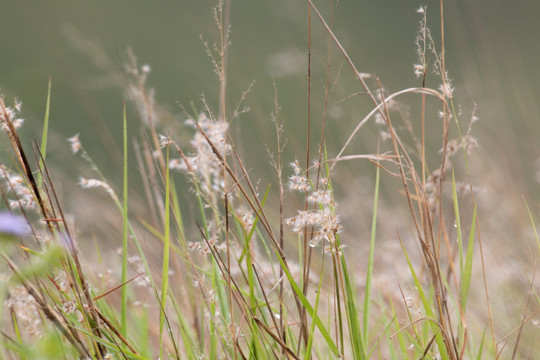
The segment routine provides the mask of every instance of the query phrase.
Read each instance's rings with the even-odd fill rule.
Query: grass
[[[229,133],[230,125],[241,116],[248,91],[243,92],[236,107],[228,106],[227,81],[229,2],[220,2],[214,11],[219,37],[216,47],[205,45],[215,67],[220,93],[217,110],[203,98],[201,105],[183,110],[187,123],[162,128],[152,92],[145,86],[151,68],[138,66],[132,53],[125,67],[129,101],[140,116],[139,137],[130,139],[127,128],[134,126],[124,103],[122,120],[123,138],[122,189],[121,198],[76,135],[69,140],[72,152],[88,165],[95,178],[80,178],[80,186],[96,197],[103,190],[95,213],[112,207],[120,217],[115,229],[102,229],[107,238],[96,242],[95,254],[81,252],[83,237],[71,224],[46,159],[53,85],[49,81],[42,141],[28,144],[18,136],[20,105],[7,106],[5,97],[0,99],[1,120],[11,160],[1,165],[2,193],[7,209],[17,216],[0,217],[2,259],[0,357],[7,359],[186,359],[336,359],[452,359],[535,358],[540,351],[535,339],[539,300],[535,284],[535,270],[515,287],[523,292],[513,316],[502,304],[510,294],[491,284],[498,271],[485,246],[481,218],[490,217],[490,209],[483,206],[470,170],[476,141],[471,134],[476,112],[468,120],[454,103],[454,89],[445,64],[444,32],[437,43],[430,35],[425,7],[418,9],[421,20],[417,41],[418,63],[413,67],[421,85],[389,94],[378,79],[360,72],[332,29],[332,23],[308,0],[308,34],[306,150],[302,163],[286,152],[278,88],[274,83],[274,110],[271,116],[275,126],[274,146],[267,149],[276,183],[257,180]],[[325,139],[331,125],[326,112],[335,84],[331,63],[338,57],[360,84],[360,93],[373,104],[339,151],[329,151]],[[329,38],[323,99],[313,99],[311,34],[316,20]],[[365,203],[371,217],[366,253],[354,248],[360,236],[346,231],[342,211],[349,203]],[[372,198],[356,197],[339,172],[361,160],[371,162]],[[372,154],[346,154],[366,123],[378,123],[377,147]],[[383,178],[397,179],[393,191],[408,217],[381,215]],[[427,119],[434,116],[434,106],[440,114],[440,155],[430,156],[425,137],[436,135]],[[418,110],[420,129],[407,118],[397,102],[404,94]],[[314,134],[315,115],[310,104],[322,103],[320,134]],[[95,267],[120,269],[108,280],[94,272]],[[141,177],[141,191],[132,179],[131,165],[135,164]],[[524,204],[538,245],[534,211]],[[178,132],[192,131],[190,143],[179,140]],[[107,249],[106,241],[122,244],[117,254]],[[177,174],[189,179],[189,200],[182,197],[188,190]],[[425,86],[433,76],[440,85],[436,90]],[[391,244],[400,244],[398,255],[388,250]],[[439,23],[444,31],[443,1]],[[143,209],[133,204],[145,197]]]

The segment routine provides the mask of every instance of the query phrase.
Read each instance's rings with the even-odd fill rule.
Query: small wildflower
[[[424,6],[420,6],[416,11],[416,13],[420,14],[424,14],[426,10],[426,7]]]
[[[79,138],[79,134],[77,134],[72,137],[67,139],[71,146],[71,150],[73,154],[77,154],[80,150],[82,146],[81,145]]]
[[[4,212],[0,212],[0,234],[12,235],[19,236],[24,236],[30,233],[30,228],[26,220],[22,217],[14,215],[7,211],[2,211]]]

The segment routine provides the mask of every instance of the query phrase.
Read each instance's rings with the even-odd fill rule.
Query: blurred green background
[[[24,135],[40,138],[48,80],[52,76],[51,128],[53,132],[49,161],[61,165],[69,154],[66,138],[79,132],[84,145],[101,166],[110,170],[117,169],[120,159],[122,103],[125,97],[121,63],[127,61],[126,49],[131,46],[141,65],[148,64],[153,68],[147,84],[156,90],[156,100],[183,121],[179,104],[187,107],[192,100],[201,109],[200,98],[203,93],[217,113],[217,81],[200,36],[211,44],[219,40],[211,10],[217,3],[213,0],[183,1],[102,0],[74,1],[3,0],[0,25],[0,86],[3,92],[23,100]],[[473,129],[485,156],[486,172],[496,166],[512,174],[512,179],[524,194],[537,188],[540,168],[538,138],[539,131],[540,59],[539,22],[540,2],[534,0],[514,2],[500,0],[444,1],[447,67],[456,87],[455,102],[462,106],[465,125],[474,103],[478,104],[480,120]],[[270,115],[273,107],[272,75],[276,78],[290,152],[304,158],[306,106],[307,5],[305,1],[281,0],[267,1],[231,0],[231,43],[229,57],[228,89],[229,109],[236,104],[242,91],[254,80],[255,86],[245,101],[251,110],[234,123],[232,131],[252,168],[268,166],[261,143],[274,144]],[[375,74],[390,92],[421,85],[413,73],[416,56],[414,42],[420,18],[415,11],[422,4],[428,6],[428,23],[439,45],[439,1],[372,0],[368,1],[341,0],[333,10],[334,29],[360,71]],[[329,150],[334,156],[356,124],[370,110],[369,101],[361,97],[337,102],[362,89],[333,47],[333,76],[341,69],[339,82],[329,103]],[[328,38],[317,19],[313,16],[313,122],[320,125]],[[351,152],[374,152],[376,126],[366,126]],[[437,156],[440,133],[438,127],[432,135],[432,152]],[[130,131],[135,135],[139,125],[136,114],[130,111]],[[316,1],[322,12],[330,19],[328,1]],[[437,79],[432,75],[427,85],[438,89]],[[413,125],[418,125],[417,110],[410,113]],[[318,125],[314,125],[314,134],[318,139]],[[419,99],[411,98],[414,105],[419,104]],[[112,170],[111,177],[121,179]]]

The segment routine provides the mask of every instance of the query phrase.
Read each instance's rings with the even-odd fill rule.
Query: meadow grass
[[[497,273],[486,259],[479,217],[489,217],[489,209],[482,208],[469,168],[477,144],[471,133],[477,111],[466,117],[453,102],[454,89],[445,64],[444,31],[439,42],[434,40],[426,24],[426,7],[417,10],[421,20],[417,39],[418,63],[412,67],[421,85],[389,94],[377,78],[360,72],[318,8],[308,0],[308,34],[306,151],[295,158],[286,153],[278,84],[274,84],[274,111],[270,115],[275,127],[274,145],[268,147],[268,163],[278,182],[257,181],[229,133],[229,127],[241,114],[248,90],[243,92],[236,107],[227,107],[227,63],[229,47],[228,2],[220,2],[214,11],[219,37],[215,46],[206,46],[217,73],[220,97],[216,109],[203,98],[200,106],[184,109],[186,124],[175,124],[173,129],[161,127],[153,94],[145,85],[151,68],[138,65],[133,53],[125,67],[128,101],[123,110],[123,154],[121,191],[117,192],[76,135],[68,140],[73,154],[87,164],[94,178],[81,177],[78,184],[87,192],[104,191],[95,213],[113,207],[120,217],[115,230],[103,230],[107,239],[97,240],[94,254],[81,253],[81,240],[57,192],[59,180],[48,169],[46,152],[50,120],[51,82],[48,90],[41,143],[19,138],[20,105],[0,98],[0,115],[12,162],[1,164],[2,194],[6,206],[15,216],[0,217],[2,260],[0,358],[5,359],[354,359],[453,359],[536,358],[540,353],[535,339],[539,298],[535,288],[535,271],[522,287],[520,318],[496,314],[507,310],[493,306],[509,294],[490,291],[489,276]],[[329,60],[338,55],[361,85],[361,93],[373,104],[334,157],[326,147],[327,107],[333,85]],[[345,199],[337,198],[341,167],[366,159],[372,163],[373,192],[369,198],[356,198],[351,190]],[[326,80],[322,99],[313,99],[311,79],[311,25],[318,20],[329,41]],[[366,202],[371,214],[366,253],[360,257],[340,218],[347,202]],[[406,234],[379,213],[383,177],[396,178],[399,200],[408,211]],[[379,124],[377,146],[371,154],[345,154],[367,121]],[[437,166],[431,163],[426,142],[434,105],[439,109],[440,149]],[[419,101],[420,129],[401,117],[397,100],[407,93]],[[145,200],[143,217],[133,203],[132,164],[137,165]],[[133,106],[140,117],[140,138],[130,139],[127,129],[135,124],[127,116],[127,106]],[[539,249],[540,243],[534,226],[536,214],[525,204]],[[179,130],[193,133],[189,144],[178,140]],[[324,103],[322,114],[312,115],[311,102]],[[436,90],[425,86],[426,79],[433,77],[441,84]],[[319,135],[312,132],[314,118],[322,118]],[[388,242],[399,244],[399,253],[387,252]],[[515,321],[508,332],[495,321]],[[106,242],[113,242],[118,252],[102,251]],[[380,230],[391,227],[392,239],[383,239]],[[190,185],[181,185],[174,173],[184,174]],[[391,269],[376,265],[382,255]],[[445,27],[441,1],[441,30]],[[188,191],[190,201],[181,200]]]

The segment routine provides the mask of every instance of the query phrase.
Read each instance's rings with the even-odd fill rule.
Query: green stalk
[[[535,237],[537,244],[539,252],[540,250],[540,241],[535,224],[533,216],[529,207],[526,201],[525,200],[523,197],[525,205],[527,209],[532,227]]]
[[[346,313],[348,321],[349,332],[353,353],[353,359],[360,359],[361,360],[366,359],[365,349],[363,344],[362,337],[355,298],[356,298],[351,279],[349,275],[348,269],[345,258],[342,254],[340,257],[343,274],[346,297]]]
[[[462,231],[460,219],[459,205],[457,197],[457,192],[455,178],[454,170],[452,167],[452,194],[454,209],[455,221],[455,225],[457,234],[457,238],[459,254],[459,264],[460,274],[462,274],[464,269],[463,270],[464,263],[463,250],[463,246]]]
[[[315,331],[315,325],[316,325],[315,321],[312,321],[311,323],[308,341],[306,348],[305,355],[304,359],[311,359],[311,355],[314,337]],[[321,291],[322,283],[322,281],[319,281],[315,303],[314,312],[317,313],[318,309]],[[324,260],[323,260],[320,273],[320,279],[323,279],[324,273]]]
[[[44,121],[42,133],[42,137],[41,146],[40,146],[43,159],[46,159],[47,142],[50,112],[51,89],[52,87],[52,77],[49,77],[47,96],[45,113],[44,116]],[[40,172],[38,175],[38,180],[37,182],[39,188],[42,182],[42,177]],[[40,159],[40,168],[43,168],[43,160]]]
[[[469,239],[465,261],[463,272],[461,279],[461,305],[463,313],[465,314],[466,310],[467,301],[470,288],[472,274],[472,270],[474,249],[474,240],[475,236],[477,211],[477,207],[475,206],[471,223],[471,227],[469,235]]]
[[[436,317],[429,300],[432,296],[428,297],[425,292],[406,250],[400,238],[403,254],[405,255],[406,259],[410,272],[413,277],[414,284],[419,295],[423,306],[426,313],[426,321],[422,322],[424,329],[423,335],[425,339],[428,326],[435,337],[435,340],[442,359],[449,359],[446,346],[442,334],[441,329],[436,321]]]
[[[166,302],[168,291],[169,255],[170,257],[170,231],[169,227],[170,217],[170,170],[168,166],[166,166],[165,185],[165,220],[163,238],[163,242],[164,246],[163,255],[162,280],[160,308],[160,333],[159,340],[160,358],[163,359],[163,330],[165,319]],[[169,164],[169,147],[167,144],[166,151],[166,165]]]
[[[374,196],[373,211],[370,246],[369,253],[367,274],[366,277],[366,286],[364,298],[363,323],[363,338],[364,348],[367,348],[368,344],[369,319],[371,299],[371,293],[373,273],[376,232],[377,218],[378,202],[380,178],[380,168],[376,166],[376,176]]]
[[[283,261],[283,259],[279,256],[277,256],[286,277],[290,284],[292,289],[297,296],[302,305],[315,323],[321,334],[328,346],[330,351],[336,356],[341,356],[340,352],[338,348],[332,339],[328,331],[310,303],[303,293],[302,289],[299,286],[294,279],[290,271]]]

